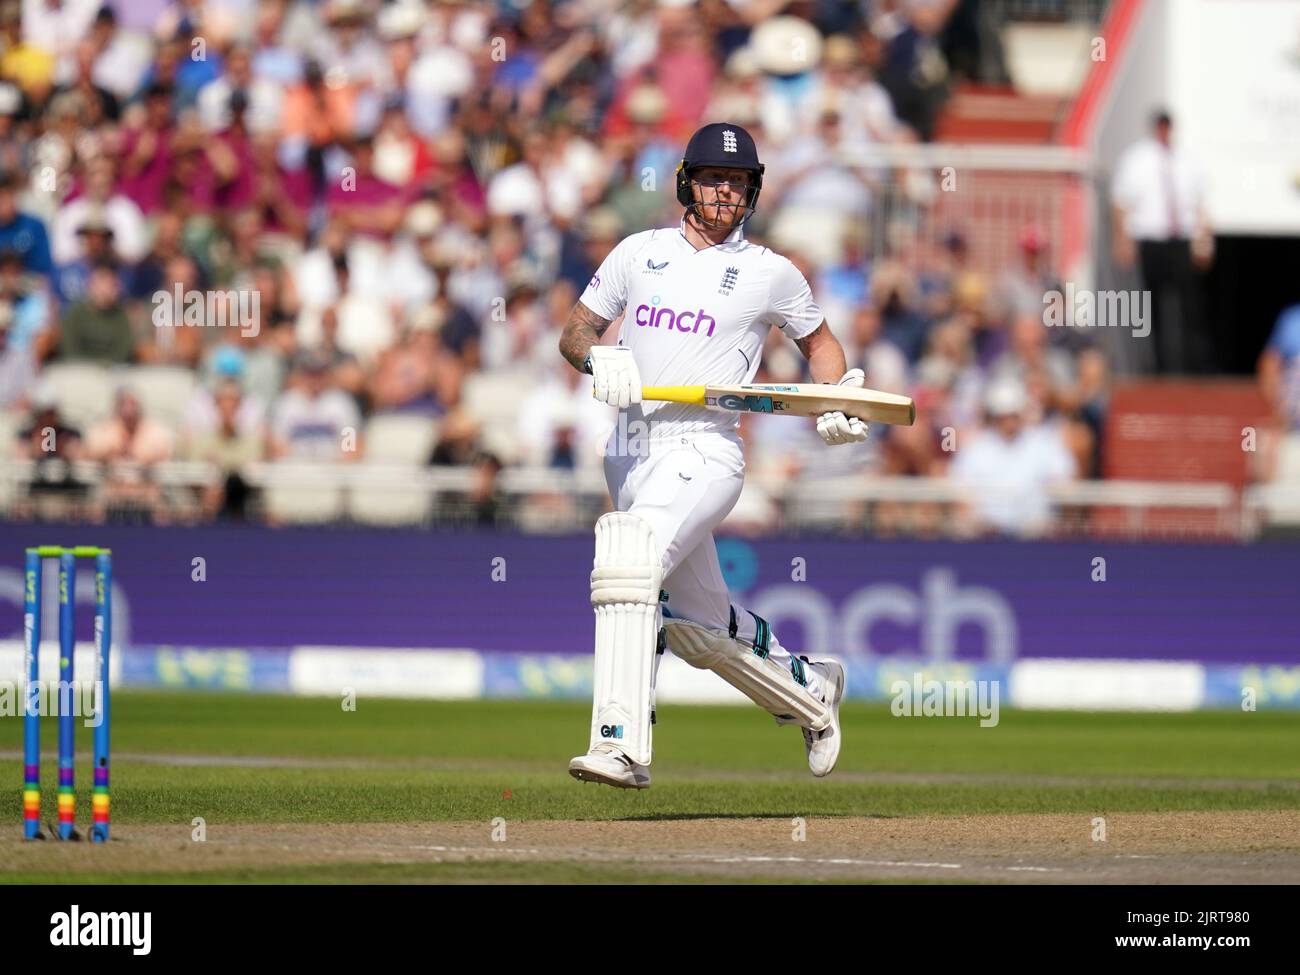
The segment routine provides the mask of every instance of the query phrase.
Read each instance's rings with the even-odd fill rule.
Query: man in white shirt
[[[970,501],[961,514],[968,532],[977,533],[991,532],[1020,537],[1040,536],[1050,526],[1051,508],[1048,486],[1075,478],[1075,462],[1056,429],[1047,423],[1028,425],[1025,416],[1029,401],[1024,386],[1015,378],[1005,377],[992,381],[986,394],[985,407],[989,428],[972,435],[966,445],[959,447],[950,474],[955,480],[969,486]]]
[[[594,396],[622,411],[605,449],[605,476],[616,510],[598,519],[591,599],[596,616],[595,681],[590,750],[569,763],[573,777],[628,788],[648,788],[655,673],[665,648],[699,668],[712,670],[774,716],[802,727],[810,769],[819,777],[832,771],[840,749],[838,706],[846,682],[841,664],[798,657],[781,646],[766,621],[730,598],[711,534],[740,498],[745,465],[736,414],[676,403],[642,402],[642,386],[753,382],[768,329],[784,330],[808,360],[814,382],[862,386],[863,370],[847,370],[843,349],[828,327],[804,277],[788,259],[745,239],[743,225],[757,204],[764,172],[751,136],[741,126],[713,122],[693,135],[677,171],[677,199],[687,210],[679,226],[634,233],[611,250],[575,306],[561,338],[560,350],[570,364],[592,375]],[[818,432],[827,444],[861,443],[868,436],[865,423],[835,411],[817,419]],[[599,342],[612,322],[624,315],[617,346]]]
[[[1156,371],[1175,374],[1204,371],[1210,359],[1196,267],[1206,267],[1212,255],[1212,241],[1204,208],[1205,184],[1201,168],[1189,153],[1172,145],[1172,118],[1162,110],[1154,115],[1152,136],[1131,146],[1118,161],[1112,187],[1113,249],[1117,263],[1123,268],[1139,262],[1144,286],[1150,293]]]

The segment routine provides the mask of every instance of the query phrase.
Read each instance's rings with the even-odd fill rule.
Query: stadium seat
[[[369,463],[352,468],[348,473],[349,488],[347,500],[348,517],[361,524],[389,526],[423,524],[428,518],[432,509],[433,492],[414,477],[411,468],[404,464],[383,465]]]
[[[495,426],[514,428],[518,424],[517,415],[520,400],[524,394],[535,386],[538,377],[530,371],[512,370],[475,373],[466,378],[462,393],[463,405],[469,413],[484,424],[485,428]]]
[[[339,468],[332,465],[282,464],[267,465],[264,498],[267,514],[273,521],[281,523],[316,524],[338,520],[344,514],[345,506],[344,486]]]
[[[52,388],[63,419],[83,432],[90,426],[112,414],[113,392],[126,375],[99,364],[71,362],[51,364],[44,369],[41,381]]]
[[[154,365],[134,367],[124,377],[126,384],[135,391],[146,415],[176,431],[182,426],[183,418],[196,384],[196,377],[192,371],[179,367]]]
[[[423,465],[428,462],[436,441],[438,426],[436,420],[427,416],[394,413],[376,415],[367,422],[364,433],[365,461],[369,463],[408,464]]]

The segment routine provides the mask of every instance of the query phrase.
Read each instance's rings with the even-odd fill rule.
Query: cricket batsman
[[[737,414],[675,403],[642,402],[642,385],[748,384],[754,381],[768,329],[781,328],[808,359],[813,382],[862,387],[864,371],[846,368],[846,357],[800,271],[785,257],[745,239],[744,224],[756,209],[764,173],[752,137],[739,125],[713,123],[694,133],[676,172],[676,196],[686,210],[679,226],[633,233],[610,252],[575,305],[561,337],[560,351],[573,366],[592,375],[594,397],[624,411],[604,449],[604,472],[615,510],[597,520],[590,599],[595,613],[594,699],[588,753],[573,758],[568,769],[575,778],[626,788],[649,788],[655,679],[665,649],[695,667],[711,670],[783,723],[801,727],[811,773],[820,777],[833,771],[842,745],[838,711],[845,685],[844,668],[834,661],[811,661],[784,648],[766,621],[730,597],[711,533],[733,508],[742,490],[745,466]],[[829,446],[863,442],[869,433],[863,420],[832,411],[817,418],[817,431]],[[601,334],[625,311],[618,346],[600,345]]]

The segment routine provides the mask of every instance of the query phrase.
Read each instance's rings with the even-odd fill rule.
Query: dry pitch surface
[[[786,819],[703,819],[663,820],[470,822],[238,825],[210,829],[205,842],[193,842],[187,828],[134,826],[105,848],[86,844],[26,843],[8,838],[0,844],[0,877],[12,870],[32,878],[143,879],[183,882],[315,879],[341,881],[495,880],[509,882],[575,880],[859,882],[868,881],[1039,883],[1300,883],[1300,811],[1117,813],[1106,817],[1106,841],[1095,841],[1090,817],[1062,814],[891,818],[815,818],[805,821],[806,840],[795,840],[796,824]]]

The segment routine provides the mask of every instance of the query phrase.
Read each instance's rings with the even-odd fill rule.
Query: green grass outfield
[[[485,820],[504,814],[516,820],[772,816],[893,816],[1300,808],[1300,712],[1200,712],[1184,714],[1072,713],[1002,710],[999,726],[982,730],[974,718],[894,718],[885,702],[844,706],[845,744],[836,773],[821,781],[807,773],[800,736],[754,708],[670,706],[661,709],[651,790],[635,795],[579,784],[566,774],[568,758],[585,750],[590,706],[580,702],[434,702],[359,699],[356,712],[343,711],[338,700],[221,694],[120,692],[113,697],[113,822],[119,836],[136,824],[173,824],[186,829],[196,815],[215,823],[329,823]],[[0,790],[0,827],[20,836],[22,720],[0,717],[0,766],[12,787]],[[54,818],[55,721],[43,719],[43,795],[46,821]],[[79,821],[89,816],[90,731],[78,731]],[[489,880],[500,865],[467,866]],[[0,881],[48,879],[0,872]]]

